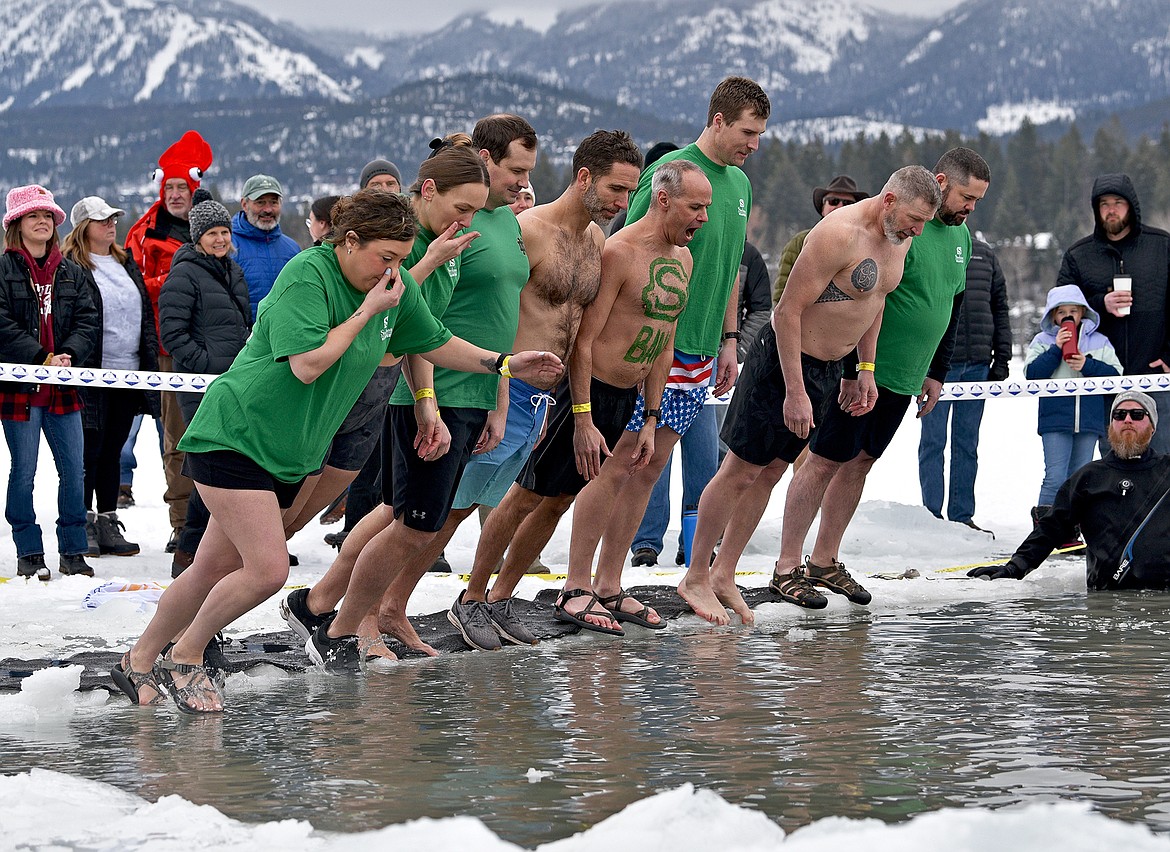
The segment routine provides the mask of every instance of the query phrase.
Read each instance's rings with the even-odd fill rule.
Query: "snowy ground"
[[[927,576],[916,580],[867,580],[874,595],[872,610],[930,610],[964,598],[985,600],[1066,594],[1084,589],[1083,569],[1070,561],[1040,570],[1022,582],[943,582],[928,575],[935,569],[980,561],[1011,551],[1029,530],[1028,508],[1033,505],[1043,473],[1034,399],[989,401],[983,427],[976,521],[995,532],[997,538],[934,518],[920,505],[917,478],[918,425],[907,421],[887,455],[874,469],[859,511],[846,539],[842,557],[856,573],[897,572],[914,567]],[[828,818],[785,837],[783,831],[757,812],[731,805],[710,792],[683,787],[648,798],[578,835],[541,848],[562,851],[597,847],[686,850],[706,848],[761,849],[826,850],[865,846],[873,850],[934,850],[944,834],[949,849],[1094,850],[1117,844],[1133,850],[1170,848],[1170,844],[1141,826],[1120,823],[1078,805],[1034,805],[1017,811],[951,810],[922,815],[900,825]],[[5,827],[1,848],[85,847],[107,849],[147,848],[338,849],[373,844],[403,848],[512,849],[477,820],[461,817],[438,821],[421,820],[363,835],[326,835],[297,820],[249,826],[171,795],[153,804],[97,782],[39,771],[0,778],[0,821]],[[55,577],[49,584],[16,580],[0,583],[0,658],[66,657],[85,649],[124,648],[141,630],[153,609],[127,593],[93,610],[81,606],[88,592],[106,581],[167,583],[171,558],[162,552],[168,536],[161,469],[144,428],[134,491],[139,505],[123,513],[129,539],[142,543],[141,556],[95,560],[97,578]],[[80,712],[100,714],[105,692],[75,693],[79,669],[43,672],[26,682],[24,693],[0,696],[0,726],[15,734],[28,725],[58,725]],[[743,563],[742,585],[763,586],[776,553],[786,478],[779,488]],[[292,540],[291,550],[301,558],[288,583],[311,583],[325,571],[333,552],[320,539],[327,530],[314,523]],[[411,601],[412,614],[447,608],[461,586],[458,577],[428,575]],[[45,447],[35,503],[51,550],[55,497],[51,458]],[[275,598],[238,621],[232,633],[282,630]],[[774,631],[808,616],[787,605],[764,605],[758,611],[758,629]],[[447,554],[457,570],[470,565],[478,528],[471,519],[455,538]],[[569,537],[566,521],[543,556],[553,570],[564,569]],[[14,575],[15,552],[6,527],[0,525],[0,575]],[[626,583],[677,583],[677,577],[644,569],[627,569]],[[57,817],[44,821],[44,791],[51,789]],[[518,592],[529,598],[547,582],[529,578]],[[835,598],[821,617],[839,617],[848,603]],[[6,450],[0,446],[0,471],[7,468]]]

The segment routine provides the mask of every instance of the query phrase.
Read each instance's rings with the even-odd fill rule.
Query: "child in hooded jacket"
[[[1121,374],[1121,364],[1110,341],[1097,330],[1100,320],[1077,285],[1065,285],[1052,288],[1048,293],[1040,331],[1031,341],[1025,361],[1025,374],[1028,379],[1049,379],[1114,376]],[[1100,395],[1078,395],[1070,397],[1041,398],[1039,402],[1038,432],[1042,439],[1045,463],[1045,476],[1039,493],[1038,506],[1033,509],[1034,519],[1050,507],[1058,489],[1070,475],[1093,459],[1094,449],[1100,437],[1106,434],[1107,398]],[[1077,351],[1065,358],[1063,346],[1074,337],[1074,332],[1061,326],[1067,320],[1075,322]]]

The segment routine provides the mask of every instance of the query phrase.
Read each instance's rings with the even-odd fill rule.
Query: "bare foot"
[[[621,626],[600,603],[594,603],[594,598],[587,594],[573,597],[566,597],[562,594],[558,602],[562,609],[568,614],[580,617],[591,624],[608,629],[622,630]],[[573,590],[565,589],[566,593]]]
[[[678,593],[696,614],[702,618],[714,624],[721,626],[729,624],[730,620],[723,605],[711,586],[709,579],[705,582],[695,580],[692,576],[692,572],[687,572],[677,589]]]
[[[376,617],[368,616],[360,623],[358,631],[358,646],[360,655],[368,662],[378,659],[395,661],[399,658],[385,645],[381,632],[378,629]]]
[[[386,633],[395,637],[409,648],[420,652],[428,656],[438,656],[439,652],[429,645],[423,642],[404,613],[400,612],[388,612],[384,610],[380,610],[377,616],[377,629],[382,633]]]
[[[722,605],[730,609],[741,618],[742,625],[754,625],[754,613],[747,604],[734,580],[727,581],[722,578],[712,577],[712,588],[716,597]]]

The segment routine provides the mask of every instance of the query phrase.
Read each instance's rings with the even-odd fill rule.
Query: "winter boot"
[[[110,554],[120,556],[129,556],[138,554],[140,550],[139,545],[125,540],[121,531],[125,529],[124,525],[118,519],[115,511],[98,513],[95,524],[96,528],[99,548],[102,555]]]
[[[85,528],[88,548],[87,555],[91,557],[100,557],[101,553],[100,546],[96,524],[97,514],[91,511],[87,511],[87,518]]]
[[[85,554],[66,555],[62,554],[59,559],[59,573],[66,576],[75,575],[94,577],[94,570],[85,561]]]

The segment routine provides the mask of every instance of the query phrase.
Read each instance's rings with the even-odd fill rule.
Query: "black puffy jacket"
[[[993,376],[999,371],[1005,378],[1012,353],[1012,337],[1005,279],[995,254],[986,242],[972,238],[972,256],[967,266],[965,294],[959,318],[951,364],[970,364],[991,365]]]
[[[1088,302],[1101,316],[1100,331],[1111,340],[1126,374],[1151,373],[1150,363],[1160,359],[1170,364],[1170,297],[1170,233],[1143,224],[1137,195],[1129,176],[1122,174],[1107,174],[1096,178],[1092,191],[1092,204],[1095,226],[1093,234],[1074,243],[1065,253],[1058,276],[1058,285],[1072,284],[1080,287]],[[1098,215],[1098,200],[1109,193],[1128,200],[1131,213],[1131,229],[1121,240],[1109,240]],[[1117,317],[1105,310],[1104,297],[1112,288],[1114,275],[1127,274],[1132,278],[1133,305],[1129,316]]]

